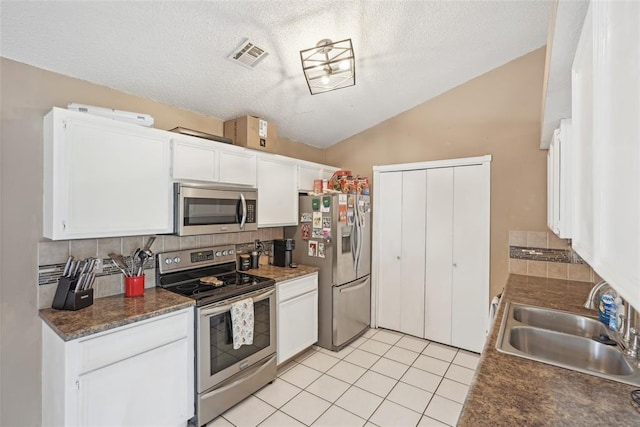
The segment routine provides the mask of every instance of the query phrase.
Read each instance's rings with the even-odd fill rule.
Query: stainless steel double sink
[[[607,345],[593,339],[595,337],[614,334],[596,319],[562,311],[509,302],[506,306],[496,345],[497,350],[501,352],[619,382],[640,386],[640,371],[637,361],[630,360],[617,345]]]

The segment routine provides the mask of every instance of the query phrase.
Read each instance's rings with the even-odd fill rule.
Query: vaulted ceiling
[[[500,1],[320,0],[251,1],[247,0],[177,1],[2,1],[0,5],[0,56],[225,120],[247,114],[259,116],[277,124],[280,136],[317,147],[327,147],[405,111],[473,78],[542,46],[546,43],[551,0]],[[312,96],[303,77],[299,51],[312,47],[324,37],[336,41],[352,38],[356,58],[356,86]],[[254,69],[247,69],[227,59],[246,38],[269,53]]]

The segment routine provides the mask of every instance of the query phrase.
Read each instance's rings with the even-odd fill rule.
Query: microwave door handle
[[[200,317],[209,317],[229,311],[231,308],[232,302],[219,307],[215,307],[210,309],[205,309],[200,312]],[[254,298],[252,297],[254,303],[259,302],[271,296],[276,290],[272,289],[259,295]],[[236,302],[241,300],[247,298],[246,296],[242,296],[233,300],[235,302]]]
[[[247,214],[247,208],[246,201],[244,196],[241,192],[240,195],[242,210],[242,215],[240,225],[240,229],[243,229],[246,222]]]

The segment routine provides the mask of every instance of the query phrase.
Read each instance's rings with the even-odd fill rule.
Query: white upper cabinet
[[[636,1],[621,2],[592,2],[594,34],[593,151],[593,197],[594,209],[593,213],[595,260],[592,267],[618,291],[623,298],[640,309],[640,3]]]
[[[184,137],[172,139],[171,143],[172,153],[172,176],[175,181],[191,181],[214,182],[218,182],[218,170],[217,166],[218,150],[210,143],[204,141],[193,139],[188,139]]]
[[[297,163],[295,159],[282,156],[265,154],[260,153],[258,157],[257,166],[258,190],[258,227],[268,227],[298,225]]]
[[[44,187],[43,236],[54,240],[167,233],[173,231],[172,190],[170,175],[169,137],[167,132],[58,108],[54,109],[44,117],[43,183]]]
[[[172,137],[172,177],[174,181],[190,181],[216,183],[247,186],[256,188],[256,160],[257,156],[255,151],[233,146],[226,144],[188,136]]]
[[[335,171],[339,170],[339,168],[329,166],[305,161],[298,160],[298,190],[306,192],[309,191],[313,191],[314,180],[321,179],[325,179],[328,181],[332,176]]]
[[[574,61],[572,73],[572,109],[574,133],[574,204],[573,245],[576,251],[635,308],[640,308],[640,191],[640,57],[640,2],[605,2],[595,1],[590,4]]]
[[[219,153],[219,179],[220,183],[243,185],[249,186],[255,188],[257,183],[257,154],[255,151],[231,146],[225,146],[220,148]]]
[[[549,149],[547,160],[548,186],[547,186],[548,220],[548,227],[557,235],[562,238],[572,238],[571,229],[573,220],[572,211],[572,180],[571,131],[571,119],[561,119],[560,128],[555,130]]]
[[[593,248],[593,212],[594,208],[593,199],[593,90],[593,38],[592,9],[591,5],[588,10],[582,30],[572,68],[572,110],[573,132],[573,169],[572,180],[574,184],[573,193],[573,210],[575,214],[572,226],[572,247],[586,262],[592,265],[594,261]]]

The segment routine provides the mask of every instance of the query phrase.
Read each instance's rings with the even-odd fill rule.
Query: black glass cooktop
[[[211,267],[169,274],[159,277],[159,285],[167,290],[195,299],[198,306],[212,303],[271,286],[276,283],[273,279],[235,271],[230,272],[216,267]]]

